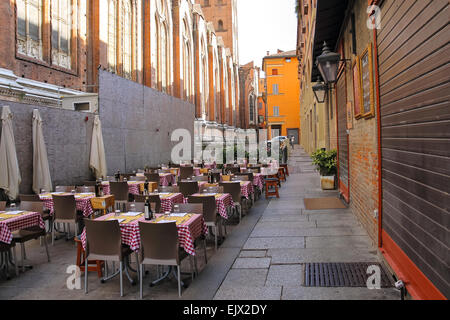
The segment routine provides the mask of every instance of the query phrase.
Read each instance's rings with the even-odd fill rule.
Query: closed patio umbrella
[[[52,191],[52,185],[46,147],[43,134],[42,127],[42,119],[38,109],[34,109],[33,112],[32,126],[33,138],[33,184],[32,188],[35,193],[39,194],[42,188],[48,191]]]
[[[101,124],[100,119],[98,115],[96,115],[94,121],[94,125],[92,135],[91,149],[90,158],[90,167],[94,172],[96,178],[106,178],[107,174],[107,169],[105,156],[105,152],[103,140]]]
[[[2,188],[11,200],[15,200],[19,194],[19,187],[21,179],[14,138],[12,119],[13,116],[10,110],[9,106],[4,106],[2,109],[1,119],[2,129],[0,140],[0,188]]]

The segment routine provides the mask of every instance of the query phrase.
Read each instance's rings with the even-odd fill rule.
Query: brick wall
[[[75,21],[78,21],[77,36],[73,38],[71,43],[72,51],[72,70],[68,70],[51,65],[49,50],[44,50],[43,61],[16,54],[16,18],[14,0],[2,0],[0,3],[0,28],[2,32],[0,39],[0,67],[12,70],[18,77],[22,77],[56,85],[68,87],[78,90],[87,91],[87,84],[88,73],[86,55],[87,48],[86,37],[81,31],[86,28],[85,6],[80,4],[78,9],[80,18]],[[46,32],[43,32],[43,43],[49,43],[50,39]],[[44,21],[45,28],[49,27],[49,21]]]
[[[349,139],[350,191],[350,206],[353,212],[366,229],[374,244],[377,244],[378,238],[378,225],[377,221],[373,216],[373,211],[378,209],[378,173],[377,128],[376,117],[368,118],[355,119],[353,113],[352,123],[353,127],[350,131]],[[356,31],[356,54],[360,55],[371,41],[373,45],[373,32],[366,27],[367,12],[366,14],[367,4],[362,2],[356,1],[354,7]],[[345,57],[352,60],[356,57],[352,52],[351,24],[349,22],[343,32]],[[352,72],[347,72],[347,101],[351,101],[354,106],[353,81],[353,77]]]

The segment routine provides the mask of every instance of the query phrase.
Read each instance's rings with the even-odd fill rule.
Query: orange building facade
[[[295,50],[286,52],[279,50],[277,54],[267,55],[263,60],[263,69],[265,73],[266,103],[266,112],[267,126],[269,138],[277,136],[294,136],[296,145],[300,140],[300,105],[299,101],[300,89],[300,83],[298,77],[298,58]]]

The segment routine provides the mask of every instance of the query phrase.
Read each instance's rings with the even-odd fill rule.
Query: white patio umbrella
[[[94,125],[92,135],[91,149],[90,158],[90,167],[94,172],[96,179],[101,178],[105,179],[107,175],[107,169],[105,156],[105,152],[103,140],[101,124],[100,119],[98,115],[96,115],[94,121]]]
[[[0,144],[0,188],[4,189],[6,193],[11,200],[15,200],[19,194],[19,187],[21,180],[21,178],[15,144],[12,120],[13,116],[10,110],[9,106],[3,106],[1,117],[2,128]]]
[[[32,126],[33,138],[33,184],[32,188],[35,193],[39,194],[42,188],[48,191],[52,191],[52,185],[50,172],[48,160],[46,147],[43,134],[42,125],[42,119],[38,109],[34,109],[33,112]]]

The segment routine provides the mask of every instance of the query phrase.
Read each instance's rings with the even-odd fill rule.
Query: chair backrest
[[[203,189],[205,193],[224,193],[224,188],[219,186],[208,186],[204,189]]]
[[[218,182],[216,183],[220,182],[221,178],[221,172],[211,172],[211,174],[213,182]]]
[[[76,190],[76,187],[74,186],[56,186],[55,188],[55,192],[71,192],[72,190]]]
[[[178,187],[179,185],[180,192],[184,195],[182,196],[187,197],[191,195],[199,192],[199,188],[198,183],[197,181],[190,181],[188,182],[179,182]]]
[[[128,183],[126,182],[110,182],[110,194],[114,195],[115,201],[128,201],[129,197],[129,192]]]
[[[159,168],[158,173],[163,173],[163,174],[167,173],[171,173],[170,170],[171,169],[160,169]]]
[[[140,256],[140,262],[144,262],[146,259],[150,260],[171,261],[179,265],[179,254],[178,231],[175,222],[171,223],[164,223],[160,224],[154,223],[139,222],[139,229],[141,242],[139,258]]]
[[[60,220],[65,220],[76,221],[76,203],[74,195],[52,195],[53,200],[54,210],[53,216],[55,221]]]
[[[240,172],[240,167],[226,167],[225,171],[226,173],[231,172],[231,174],[241,173]]]
[[[120,179],[120,181],[125,181],[125,178],[128,182],[130,179],[130,177],[136,175],[134,174],[126,173],[128,174],[121,174]]]
[[[188,203],[199,203],[203,204],[203,213],[205,222],[215,223],[217,222],[216,205],[216,201],[214,196],[189,196],[188,199]]]
[[[183,179],[187,179],[189,177],[193,176],[194,171],[192,166],[187,166],[185,167],[180,167],[180,178]]]
[[[241,189],[240,182],[232,182],[228,183],[220,183],[220,187],[221,185],[224,189],[224,193],[228,193],[231,194],[232,197],[234,202],[240,202],[241,200]]]
[[[147,196],[149,199],[149,201],[151,205],[152,211],[155,213],[160,213],[161,211],[161,200],[159,195],[134,195],[134,198],[135,202],[145,203]]]
[[[130,181],[145,181],[146,177],[145,179],[145,176],[131,176],[129,180]]]
[[[208,176],[196,176],[191,179],[194,181],[208,181]]]
[[[161,186],[157,188],[159,189],[158,190],[163,193],[169,192],[172,193],[179,193],[179,187],[177,186]]]
[[[131,205],[134,205],[135,207],[135,212],[139,212],[143,213],[145,210],[145,202],[128,202],[126,206],[127,211],[130,211],[131,207]],[[157,207],[152,207],[152,211],[155,208]]]
[[[236,176],[233,176],[231,181],[249,181],[249,180],[248,176],[244,175],[245,176],[238,175],[234,175]]]
[[[87,256],[92,255],[101,260],[109,260],[122,261],[122,247],[120,226],[117,220],[106,221],[86,219],[84,219],[86,230],[86,250]]]
[[[145,179],[146,177],[149,182],[154,182],[158,183],[159,186],[160,178],[160,177],[158,173],[145,173]]]
[[[43,215],[44,207],[44,203],[41,201],[21,201],[20,204],[20,210],[32,212],[36,212],[40,213],[41,217]]]
[[[248,172],[246,173],[237,173],[236,176],[240,176],[241,178],[243,177],[247,177],[249,178],[244,180],[243,178],[243,181],[253,181],[253,173],[248,173]]]
[[[5,211],[6,207],[6,201],[0,201],[0,211]]]
[[[26,201],[40,201],[40,199],[39,195],[35,194],[21,194],[20,193],[19,198],[21,202]]]
[[[203,204],[201,203],[189,203],[187,204],[175,204],[174,208],[174,212],[181,213],[188,213],[203,214]]]
[[[76,187],[76,192],[81,193],[95,193],[95,186],[80,186]]]

